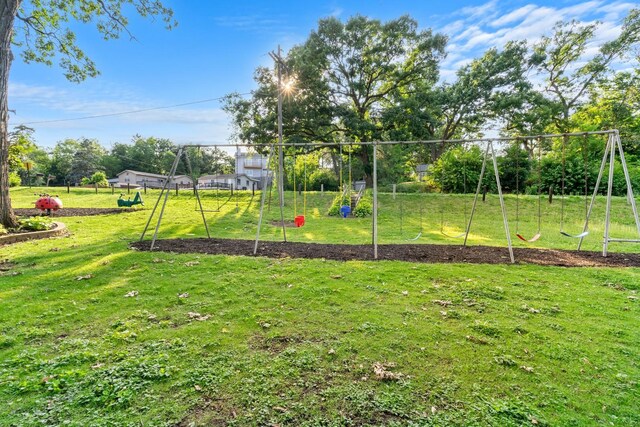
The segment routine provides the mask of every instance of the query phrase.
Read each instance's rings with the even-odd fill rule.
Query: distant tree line
[[[11,182],[15,185],[30,183],[34,185],[84,185],[93,184],[106,185],[106,179],[115,177],[119,173],[126,169],[159,174],[167,174],[175,158],[177,146],[168,139],[134,136],[131,144],[116,143],[109,151],[96,140],[85,138],[64,140],[59,142],[49,151],[37,146],[34,141],[32,129],[21,127],[11,134],[10,167],[12,177]],[[234,168],[234,158],[223,150],[213,147],[199,149],[191,147],[187,150],[194,175],[231,173]],[[177,174],[189,174],[184,162],[180,162]]]

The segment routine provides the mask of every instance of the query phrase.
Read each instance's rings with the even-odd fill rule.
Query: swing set
[[[465,233],[449,237],[465,237],[462,245],[466,247],[488,163],[493,166],[497,193],[499,199],[505,235],[511,261],[515,262],[505,204],[501,186],[494,143],[506,144],[515,141],[538,139],[538,210],[537,214],[538,224],[537,231],[530,239],[518,229],[515,233],[519,240],[532,243],[542,238],[541,223],[542,210],[541,205],[541,140],[563,139],[560,230],[561,235],[580,240],[577,247],[579,251],[584,240],[589,234],[589,223],[605,170],[608,164],[608,175],[604,227],[603,256],[607,256],[609,243],[614,242],[629,242],[640,243],[640,223],[628,169],[618,130],[572,133],[519,137],[484,138],[461,140],[362,142],[324,143],[254,144],[254,146],[270,147],[268,166],[276,149],[287,147],[308,149],[335,146],[341,147],[349,145],[372,146],[373,150],[373,185],[372,242],[374,259],[378,259],[378,209],[377,162],[379,146],[398,144],[484,144],[484,155],[475,193],[468,217],[465,206]],[[602,135],[607,137],[602,160],[591,198],[585,197],[586,214],[582,232],[571,234],[566,228],[566,177],[567,161],[566,157],[567,143],[570,137],[584,137],[582,152],[584,158],[585,196],[589,189],[588,174],[587,137]],[[637,239],[611,237],[610,233],[614,170],[616,156],[622,167],[628,195],[638,235]],[[170,191],[168,184],[175,177],[177,166],[186,154],[185,148],[199,145],[187,145],[179,147],[173,164],[139,240],[143,240],[154,216],[159,211],[150,249],[154,248]],[[259,216],[253,253],[257,254],[267,189],[272,183],[269,172],[263,179]],[[306,217],[306,171],[303,171],[305,193],[302,199],[302,215],[298,215],[298,195],[294,201],[294,215]],[[200,199],[197,185],[194,190],[201,214],[207,237],[211,237]],[[282,237],[286,243],[286,236],[284,216],[284,203],[281,196],[280,201],[281,220],[283,232]],[[406,240],[416,240],[423,236],[423,221],[424,209],[420,208],[420,231],[417,236]],[[466,192],[468,173],[466,165],[463,169],[463,188]],[[444,218],[441,218],[441,231],[445,231]],[[193,176],[188,157],[185,158],[190,172]],[[515,220],[519,221],[519,200]],[[520,190],[519,180],[517,186],[517,194]]]

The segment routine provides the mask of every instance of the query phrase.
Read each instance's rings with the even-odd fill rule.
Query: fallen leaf
[[[200,264],[200,262],[198,261],[189,261],[184,263],[185,266],[190,267]]]
[[[177,295],[179,296],[177,297],[182,298],[189,298],[189,296],[190,296],[188,292],[183,293]]]
[[[193,319],[197,321],[204,321],[208,320],[211,316],[210,314],[204,315],[199,314],[201,313],[193,312],[188,312],[187,315],[190,319]]]
[[[534,371],[534,368],[533,367],[525,366],[521,366],[521,370],[522,369],[525,371],[530,373]]]
[[[86,274],[88,275],[84,275],[78,276],[77,275],[76,280],[80,281],[81,280],[86,280],[91,278],[94,276],[91,274]]]
[[[342,275],[332,275],[331,278],[334,279],[341,279],[342,277]]]
[[[407,296],[408,296],[409,292],[407,291],[402,291],[402,295]]]
[[[132,290],[134,291],[131,291],[125,294],[124,297],[135,297],[139,294],[138,291]]]
[[[194,388],[196,391],[201,391],[202,389],[202,387],[198,385],[195,385]]]
[[[390,371],[387,369],[395,367],[395,363],[385,363],[377,362],[372,365],[376,379],[381,380],[387,380],[396,381],[400,379],[404,376],[402,373],[396,373]]]
[[[332,348],[328,350],[328,354],[332,355],[335,354],[335,350]]]
[[[432,302],[436,304],[438,304],[444,307],[446,307],[454,304],[451,301],[447,300],[433,300]]]
[[[466,338],[467,340],[476,344],[484,345],[488,344],[488,341],[484,340],[484,339],[473,336],[467,335]]]

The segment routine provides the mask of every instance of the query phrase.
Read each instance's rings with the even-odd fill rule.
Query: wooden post
[[[176,196],[178,195],[178,190],[179,190],[177,181],[175,184],[175,188]]]
[[[549,186],[548,193],[548,203],[551,204],[552,204],[553,198],[553,186]]]
[[[302,193],[302,186],[303,188],[302,184],[299,183],[298,186],[298,194],[301,195]]]
[[[392,190],[393,198],[395,201],[396,197],[396,188],[397,188],[396,184],[392,184]]]
[[[96,195],[98,192],[98,184],[96,183],[94,183],[95,191]]]
[[[256,182],[254,182],[256,181],[252,182],[252,196],[255,196]]]
[[[321,183],[321,195],[324,191],[324,185],[325,184]]]
[[[127,194],[130,194],[130,183],[127,183]]]
[[[147,185],[145,180],[143,183],[144,194],[146,195],[147,193]]]
[[[116,193],[115,192],[115,184],[111,184],[112,194]]]
[[[70,185],[71,184],[67,183],[67,192],[69,195],[70,191]]]
[[[487,193],[488,192],[488,188],[487,185],[484,185],[483,187],[482,202],[485,202]]]

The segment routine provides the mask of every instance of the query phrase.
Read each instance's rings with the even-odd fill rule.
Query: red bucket
[[[303,215],[299,215],[294,218],[294,223],[296,227],[300,227],[304,226],[305,222],[305,216]]]

